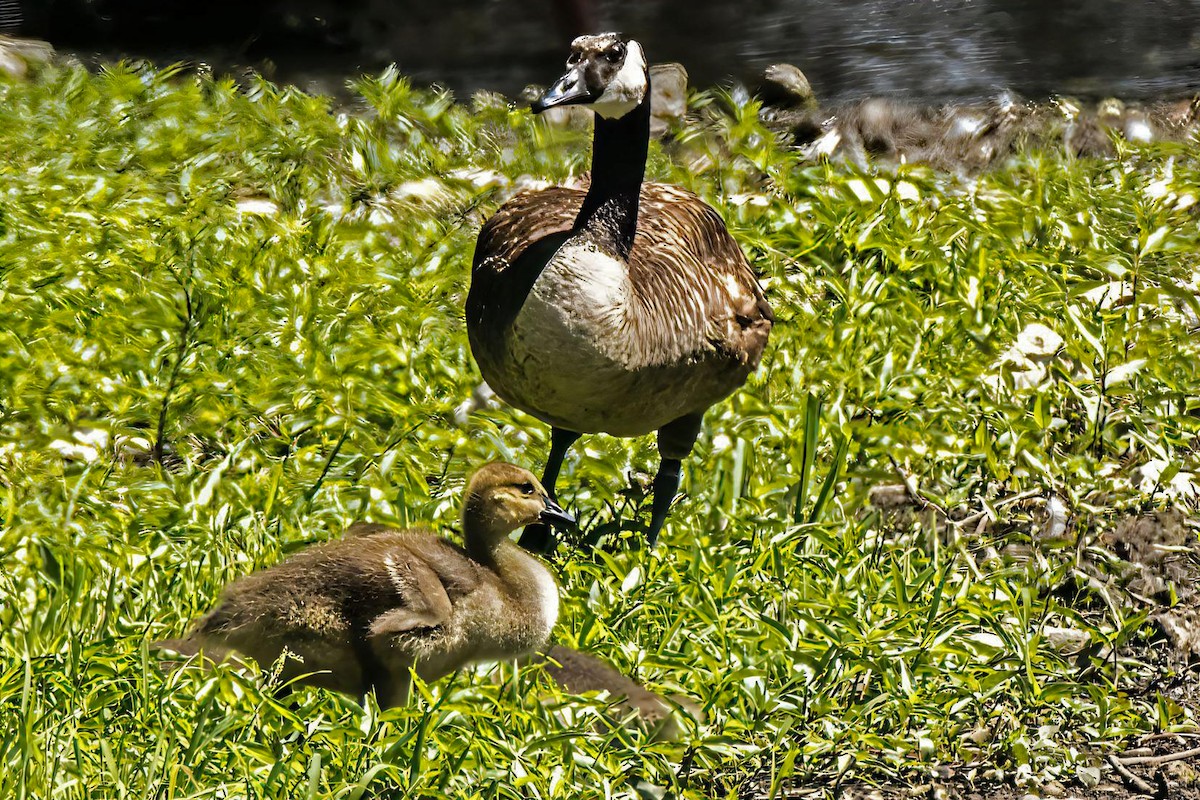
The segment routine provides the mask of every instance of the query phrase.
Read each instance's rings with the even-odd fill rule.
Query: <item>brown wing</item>
[[[527,246],[551,234],[569,231],[573,225],[586,190],[556,186],[543,189],[519,193],[501,206],[484,224],[477,239],[472,268],[472,281],[502,273],[521,255]]]
[[[752,370],[757,367],[775,318],[754,272],[717,211],[691,192],[670,185],[650,183],[642,186],[638,229],[630,259],[631,282],[646,313],[637,320],[664,335],[686,336],[689,341],[679,341],[678,348],[696,355],[703,341]]]
[[[478,568],[458,547],[425,531],[373,532],[312,547],[275,566],[239,579],[225,590],[222,602],[199,624],[198,633],[205,635],[241,630],[271,636],[342,636],[366,629],[379,615],[401,609],[411,627],[437,627],[448,619],[451,604],[478,585]]]
[[[563,187],[551,188],[521,193],[509,200],[485,223],[478,236],[473,262],[471,282],[465,306],[468,335],[471,348],[477,359],[498,360],[504,337],[545,265],[569,235],[584,195],[580,190]]]

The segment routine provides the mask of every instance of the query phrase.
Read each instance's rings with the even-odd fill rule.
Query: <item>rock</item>
[[[1177,508],[1143,514],[1134,514],[1122,518],[1113,529],[1101,535],[1101,542],[1120,558],[1128,562],[1164,568],[1164,574],[1168,579],[1179,582],[1187,581],[1189,574],[1186,563],[1186,556],[1181,556],[1181,551],[1191,540],[1184,516]]]
[[[1107,98],[1100,103],[1097,110],[1097,122],[1105,131],[1114,131],[1127,140],[1146,143],[1156,138],[1149,118],[1146,113],[1140,110],[1127,108],[1126,104],[1115,98]]]
[[[0,74],[16,79],[22,79],[26,77],[31,67],[49,62],[54,57],[54,49],[49,43],[39,40],[0,35]]]
[[[1200,783],[1200,775],[1194,767],[1185,761],[1175,761],[1166,763],[1165,769],[1167,777],[1172,783],[1181,787],[1193,787]]]
[[[1059,781],[1052,780],[1042,785],[1041,790],[1043,796],[1056,798],[1066,796],[1066,787]]]
[[[816,108],[817,100],[808,79],[800,69],[790,64],[782,63],[768,66],[763,74],[762,81],[757,93],[764,104],[788,108],[811,109]]]
[[[0,73],[10,78],[19,79],[23,79],[27,73],[27,66],[23,60],[16,54],[0,46]]]
[[[963,743],[976,746],[981,747],[991,742],[995,736],[995,731],[994,726],[982,723],[979,723],[970,731],[962,735],[960,739]]]
[[[660,137],[669,130],[683,121],[687,108],[688,73],[682,64],[674,62],[650,65],[651,89],[651,136]]]
[[[1130,515],[1119,520],[1113,529],[1104,532],[1097,542],[1120,561],[1106,568],[1114,582],[1125,589],[1136,606],[1151,611],[1149,618],[1172,648],[1174,656],[1186,664],[1200,660],[1200,594],[1197,590],[1194,564],[1200,556],[1200,544],[1194,535],[1195,520],[1189,520],[1177,507],[1161,511]]]
[[[1064,144],[1069,154],[1081,158],[1113,158],[1117,153],[1107,133],[1094,117],[1087,115],[1080,115],[1068,123],[1064,132]]]
[[[1111,656],[1111,649],[1101,643],[1095,645],[1086,632],[1067,627],[1046,625],[1043,629],[1042,633],[1048,645],[1065,658],[1075,657],[1081,666],[1086,665],[1090,657],[1104,659]]]
[[[1161,128],[1165,128],[1177,137],[1186,135],[1200,119],[1200,94],[1192,97],[1173,101],[1159,103],[1151,111],[1151,116],[1154,122]]]
[[[915,503],[909,494],[907,487],[903,484],[880,484],[872,487],[868,492],[868,503],[876,509],[886,510],[915,505]]]
[[[1149,619],[1164,635],[1182,662],[1193,663],[1200,659],[1200,613],[1194,605],[1181,603],[1177,606],[1151,615]]]

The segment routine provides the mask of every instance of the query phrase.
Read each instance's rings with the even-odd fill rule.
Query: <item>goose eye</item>
[[[523,483],[519,488],[523,495],[529,496],[535,494],[535,489],[532,483]]]

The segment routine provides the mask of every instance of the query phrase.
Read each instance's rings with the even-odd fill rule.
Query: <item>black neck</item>
[[[627,258],[632,246],[637,224],[639,194],[644,175],[649,143],[650,117],[650,90],[647,78],[646,99],[625,116],[615,119],[607,119],[597,114],[595,120],[591,183],[574,226],[578,230],[586,228],[603,245]]]

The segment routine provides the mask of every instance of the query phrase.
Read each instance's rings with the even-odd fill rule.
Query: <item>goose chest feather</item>
[[[569,103],[588,104],[596,111],[592,171],[582,187],[555,187],[518,194],[503,205],[483,226],[476,245],[466,309],[468,338],[483,377],[502,399],[552,425],[561,442],[547,467],[546,483],[552,492],[559,456],[579,434],[601,432],[630,437],[657,431],[664,458],[680,459],[691,450],[704,411],[739,388],[760,362],[774,318],[757,278],[717,212],[697,196],[674,186],[643,182],[649,142],[649,74],[640,45],[615,33],[576,38],[566,74],[534,104],[534,111]]]
[[[586,194],[581,190],[559,187],[515,197],[493,217],[480,235],[480,250],[496,236],[556,218],[560,228],[536,240],[511,259],[501,253],[477,259],[467,306],[470,343],[485,379],[502,398],[548,423],[582,433],[601,431],[620,436],[643,436],[684,415],[701,412],[739,387],[758,364],[770,327],[769,309],[741,253],[713,210],[694,195],[669,185],[643,184],[639,204],[646,209],[627,260],[584,231],[572,235],[571,227]],[[709,252],[695,253],[699,241]]]

